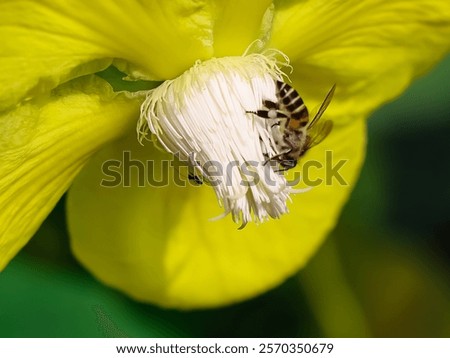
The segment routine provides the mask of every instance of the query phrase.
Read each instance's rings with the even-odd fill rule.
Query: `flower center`
[[[244,226],[249,222],[262,222],[270,218],[278,218],[288,212],[287,202],[291,193],[298,192],[289,185],[282,172],[268,164],[268,159],[280,156],[280,148],[276,142],[282,128],[276,123],[277,117],[276,110],[270,109],[266,117],[257,115],[265,103],[275,103],[277,99],[277,86],[283,75],[278,65],[275,52],[267,54],[252,54],[240,57],[228,57],[199,62],[179,77],[165,82],[157,88],[149,92],[141,108],[141,118],[137,129],[142,140],[150,131],[167,151],[190,163],[193,178],[208,181],[214,190],[220,204],[224,209],[222,217],[230,213],[234,221]]]

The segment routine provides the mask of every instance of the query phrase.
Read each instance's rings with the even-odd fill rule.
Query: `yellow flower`
[[[0,1],[0,117],[0,208],[0,267],[4,267],[30,238],[70,185],[67,211],[73,251],[77,257],[97,278],[137,299],[169,307],[187,308],[219,306],[246,299],[277,285],[304,265],[334,225],[356,179],[364,156],[365,119],[378,106],[400,94],[415,76],[422,74],[448,52],[450,32],[450,4],[444,0],[405,0],[329,1],[310,0],[188,1],[131,0],[126,2],[108,0],[88,1],[4,1]],[[131,151],[132,160],[158,159],[153,170],[157,174],[166,155],[150,145],[139,146],[135,131],[143,96],[142,92],[113,91],[110,84],[95,73],[114,65],[133,79],[160,81],[176,79],[200,60],[206,62],[213,57],[240,56],[258,38],[266,49],[277,49],[288,56],[293,69],[290,78],[309,108],[316,107],[334,82],[338,87],[326,116],[334,121],[334,129],[322,144],[309,151],[305,159],[325,163],[325,149],[332,149],[334,161],[347,160],[340,173],[350,185],[335,181],[292,196],[288,214],[258,225],[251,223],[242,231],[228,217],[214,222],[207,220],[220,212],[213,190],[208,186],[180,188],[172,184],[161,188],[124,186],[109,188],[99,185],[104,176],[100,168],[106,160],[122,159],[125,151]],[[324,177],[327,168],[321,167],[315,176]]]

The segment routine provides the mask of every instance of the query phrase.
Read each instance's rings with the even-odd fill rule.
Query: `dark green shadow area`
[[[163,81],[145,81],[141,80],[137,81],[128,81],[123,79],[128,76],[113,66],[109,66],[108,68],[95,74],[110,83],[114,91],[127,91],[131,92],[144,91],[152,89],[160,85]]]

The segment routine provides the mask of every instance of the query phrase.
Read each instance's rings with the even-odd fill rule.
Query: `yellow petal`
[[[199,58],[209,57],[212,53],[212,26],[210,8],[206,3],[190,0],[170,1],[148,0],[143,1],[128,0],[125,7],[121,0],[68,0],[64,1],[42,0],[25,0],[21,1],[2,1],[0,5],[0,110],[13,105],[25,97],[43,93],[72,78],[104,69],[115,59],[118,66],[133,75],[155,79],[165,79],[172,78],[188,68]]]
[[[219,57],[237,55],[241,55],[254,40],[267,35],[265,32],[269,31],[270,26],[265,27],[263,21],[271,21],[271,0],[229,0],[225,1],[221,0],[215,0],[213,3],[213,18],[215,18],[213,31],[214,41],[214,56]],[[266,12],[268,20],[265,18]]]
[[[221,306],[252,297],[277,285],[305,265],[333,226],[357,176],[364,156],[365,140],[365,123],[361,120],[353,120],[349,126],[338,126],[324,142],[310,151],[306,159],[325,163],[325,148],[333,149],[334,165],[342,159],[347,160],[340,173],[349,185],[339,184],[335,179],[328,185],[320,185],[305,193],[295,195],[289,213],[280,220],[274,220],[260,225],[250,224],[240,231],[228,216],[216,222],[208,220],[221,213],[212,189],[206,185],[182,187],[176,186],[171,180],[160,187],[145,185],[146,169],[153,170],[155,180],[161,180],[161,173],[167,173],[161,160],[169,158],[149,145],[140,148],[135,142],[135,135],[98,153],[80,174],[69,191],[68,202],[68,221],[73,250],[78,259],[101,281],[126,293],[138,300],[155,303],[162,306],[186,309]],[[102,174],[101,167],[106,160],[114,160],[112,171],[129,173],[120,184],[111,170]],[[310,171],[311,178],[325,177],[324,169]],[[102,179],[109,183],[110,187],[99,186]],[[117,167],[123,158],[128,158],[121,167]],[[144,165],[150,157],[154,160]],[[139,177],[142,187],[137,187]]]
[[[414,1],[398,0],[347,0],[329,1],[310,0],[298,2],[277,1],[271,45],[285,52],[291,59],[295,70],[292,77],[297,88],[304,98],[319,101],[323,98],[323,94],[336,82],[337,86],[336,94],[339,98],[334,101],[332,112],[337,115],[365,116],[381,104],[400,94],[409,84],[414,77],[423,73],[441,58],[450,48],[450,3],[446,0],[418,0]]]
[[[129,99],[122,95],[114,94],[107,83],[96,76],[81,78],[68,83],[57,90],[50,96],[43,96],[36,98],[0,115],[0,239],[0,270],[24,246],[68,187],[75,176],[93,152],[105,143],[118,137],[128,128],[134,126],[138,115],[139,105],[138,101]]]

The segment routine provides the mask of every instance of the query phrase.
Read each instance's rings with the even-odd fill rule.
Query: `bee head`
[[[293,159],[283,159],[279,161],[279,163],[283,168],[283,170],[288,170],[294,168],[297,164],[297,160]]]

